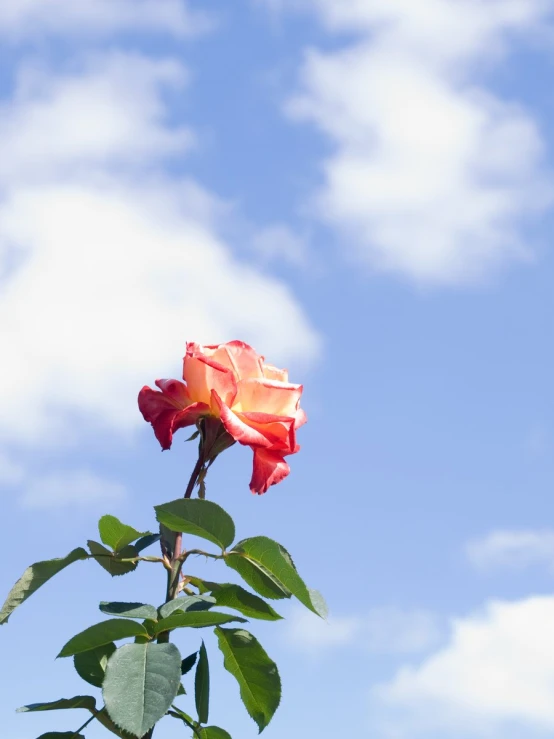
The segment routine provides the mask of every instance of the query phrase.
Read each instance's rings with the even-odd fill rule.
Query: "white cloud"
[[[360,619],[356,617],[330,617],[326,620],[320,618],[307,611],[295,608],[287,618],[285,639],[290,643],[301,650],[320,654],[325,649],[351,644],[360,631],[361,625]]]
[[[469,542],[466,547],[467,556],[472,564],[481,569],[505,568],[516,569],[522,569],[535,564],[545,564],[554,569],[554,531],[548,530],[537,531],[529,530],[517,531],[503,530],[492,532],[484,538]]]
[[[255,234],[252,241],[252,246],[259,256],[265,261],[273,261],[288,262],[295,265],[300,265],[306,263],[307,253],[307,239],[291,230],[286,224],[280,223],[275,223],[263,228],[259,229]]]
[[[235,259],[227,244],[219,238],[215,221],[225,210],[216,198],[183,176],[164,175],[162,165],[169,154],[174,162],[192,142],[188,130],[168,124],[163,92],[186,81],[186,73],[178,63],[118,54],[90,62],[81,72],[55,78],[32,69],[22,72],[13,99],[4,103],[0,126],[5,156],[0,169],[0,331],[8,348],[0,367],[0,437],[21,444],[77,439],[93,421],[123,435],[143,423],[136,407],[137,390],[157,377],[178,373],[185,340],[216,341],[239,337],[251,342],[277,364],[298,356],[308,359],[316,354],[319,340],[286,285]]]
[[[0,452],[0,484],[7,486],[11,486],[16,485],[22,481],[24,477],[24,469],[10,457],[6,454]]]
[[[552,731],[554,727],[554,641],[552,637],[552,625],[554,621],[554,597],[534,597],[522,601],[489,603],[483,612],[453,622],[451,641],[447,646],[424,660],[419,667],[406,666],[401,668],[391,682],[375,687],[372,692],[372,710],[380,713],[383,735],[393,737],[470,737],[474,738],[529,737],[533,731]]]
[[[373,653],[394,654],[418,653],[435,646],[440,637],[440,629],[435,615],[426,611],[416,610],[404,610],[394,607],[372,608],[365,616],[330,616],[327,622],[304,610],[294,609],[287,620],[286,639],[297,648],[310,652],[320,653],[322,649],[348,645]]]
[[[436,615],[425,610],[406,610],[390,607],[372,609],[364,621],[364,637],[362,641],[371,652],[378,653],[415,653],[423,651],[435,645],[440,640],[441,632]]]
[[[0,33],[13,42],[29,37],[39,37],[49,33],[79,36],[97,36],[130,31],[165,32],[181,37],[205,31],[211,24],[208,14],[191,10],[188,0],[79,0],[73,3],[62,0],[2,0],[0,7]]]
[[[87,507],[102,503],[108,503],[113,504],[121,502],[127,495],[126,489],[122,485],[102,478],[86,470],[60,472],[42,476],[29,482],[18,497],[19,501],[23,507],[35,509],[49,509],[61,507]]]
[[[339,50],[324,52],[312,49],[306,52],[298,93],[288,102],[287,111],[293,118],[312,122],[333,142],[333,152],[323,161],[323,183],[312,204],[319,218],[337,228],[342,238],[351,243],[358,256],[376,269],[398,272],[420,282],[449,283],[478,280],[505,260],[531,260],[534,254],[525,244],[520,230],[526,219],[552,203],[553,190],[543,171],[543,142],[537,123],[521,105],[502,98],[484,87],[484,71],[507,52],[513,33],[534,33],[552,12],[552,3],[539,0],[430,0],[351,0],[311,0],[301,4],[317,13],[331,33],[349,30],[356,39]]]

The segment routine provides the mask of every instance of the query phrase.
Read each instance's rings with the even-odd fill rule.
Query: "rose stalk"
[[[207,471],[218,456],[236,442],[250,447],[254,453],[250,490],[260,495],[289,475],[290,469],[285,458],[297,452],[296,431],[307,420],[300,406],[302,386],[289,383],[287,372],[268,364],[246,343],[234,341],[219,345],[187,344],[183,365],[183,380],[156,380],[157,391],[145,386],[139,393],[139,408],[164,450],[171,448],[174,431],[191,425],[197,429],[191,438],[199,438],[198,457],[182,498],[154,507],[161,533],[140,532],[111,516],[103,516],[98,523],[101,542],[88,541],[88,551],[79,547],[64,558],[34,563],[13,587],[0,613],[0,623],[5,623],[15,609],[52,576],[77,560],[93,559],[114,577],[130,573],[143,561],[163,566],[167,572],[166,599],[158,608],[144,603],[102,602],[99,610],[112,618],[96,624],[68,640],[58,657],[72,657],[78,676],[102,691],[104,706],[97,708],[96,697],[88,695],[25,706],[24,711],[85,708],[93,715],[75,732],[49,732],[38,739],[84,739],[81,733],[93,719],[120,738],[151,739],[157,722],[166,716],[179,720],[199,739],[232,739],[226,730],[208,724],[210,687],[208,653],[203,642],[185,659],[169,637],[185,628],[195,645],[194,630],[213,626],[225,668],[236,678],[245,707],[261,731],[266,727],[280,702],[280,680],[277,667],[254,636],[247,629],[223,627],[232,622],[246,623],[247,618],[275,621],[282,618],[267,601],[294,597],[319,616],[324,612],[321,596],[307,588],[285,548],[265,536],[254,536],[235,543],[235,524],[222,507],[205,499]],[[211,582],[181,572],[189,557],[199,554],[218,560],[255,592],[235,582]],[[174,702],[187,694],[182,682],[195,665],[194,702],[197,719]],[[216,546],[217,552],[182,548],[183,533],[199,537]],[[143,550],[160,540],[162,557],[141,555]],[[131,637],[135,642],[117,646],[116,642]]]

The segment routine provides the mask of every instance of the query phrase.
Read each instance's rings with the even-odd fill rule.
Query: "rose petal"
[[[262,494],[266,492],[270,486],[278,483],[284,479],[290,472],[290,468],[287,462],[277,453],[259,448],[254,450],[253,471],[250,487],[252,493]]]
[[[141,389],[138,399],[139,408],[145,420],[152,425],[155,435],[164,451],[171,447],[173,432],[182,427],[194,424],[202,416],[210,412],[210,408],[207,404],[195,403],[190,405],[183,409],[179,409],[173,399],[160,392],[146,386]]]
[[[187,384],[188,391],[193,401],[198,402],[210,403],[212,390],[215,390],[227,405],[232,405],[237,392],[237,384],[232,370],[211,359],[200,354],[191,354],[187,351],[184,359],[183,376]]]
[[[241,341],[232,341],[225,344],[221,344],[215,348],[210,356],[214,360],[226,367],[232,370],[237,380],[244,379],[255,378],[262,379],[264,376],[262,368],[262,364],[263,358],[255,352],[253,348]]]
[[[250,426],[242,420],[224,403],[215,390],[212,393],[212,405],[217,411],[226,430],[235,440],[244,445],[248,445],[254,447],[271,447],[272,441],[267,438],[258,430]]]
[[[233,409],[246,412],[261,412],[288,417],[296,417],[301,395],[303,389],[302,385],[290,384],[266,379],[262,380],[251,379],[238,382],[238,390]]]
[[[178,408],[184,408],[192,403],[189,393],[185,384],[175,379],[162,379],[160,380],[156,380],[155,383],[165,396],[173,400]]]
[[[268,364],[263,364],[262,368],[263,372],[263,376],[267,379],[288,383],[288,369],[280,369],[272,365]]]
[[[252,428],[260,432],[271,444],[268,448],[274,451],[278,451],[282,454],[292,454],[296,446],[295,429],[295,419],[263,413],[254,412],[236,413],[239,419],[243,421]]]

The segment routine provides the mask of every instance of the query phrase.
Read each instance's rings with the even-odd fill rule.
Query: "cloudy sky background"
[[[195,452],[182,438],[163,456],[136,409],[136,392],[159,376],[178,376],[185,340],[212,342],[243,338],[305,385],[306,425],[289,479],[259,499],[249,494],[250,452],[233,447],[210,473],[208,494],[234,514],[241,536],[264,533],[284,542],[310,584],[325,592],[332,612],[327,624],[285,603],[286,622],[251,627],[280,665],[284,686],[283,703],[264,736],[330,739],[338,734],[390,739],[542,739],[554,731],[554,462],[552,312],[554,172],[553,0],[242,0],[232,3],[173,0],[3,0],[0,7],[0,207],[0,484],[3,515],[1,586],[4,593],[30,561],[63,555],[95,534],[95,520],[106,511],[142,528],[152,527],[151,506],[180,496]],[[2,727],[14,739],[78,727],[80,714],[16,716],[17,705],[87,692],[68,661],[52,661],[69,634],[94,623],[99,600],[161,599],[162,585],[150,567],[115,582],[93,563],[77,563],[21,609],[0,632],[0,652],[10,674],[0,702]],[[210,641],[214,678],[212,720],[243,739],[255,732]],[[155,738],[166,739],[186,730],[166,719]],[[179,636],[182,653],[198,648],[196,634]],[[93,724],[86,739],[108,735]],[[214,578],[217,570],[199,561],[199,569]]]

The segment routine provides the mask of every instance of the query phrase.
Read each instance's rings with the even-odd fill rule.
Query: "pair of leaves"
[[[218,625],[235,621],[244,623],[245,619],[220,612],[194,611],[177,611],[168,617],[157,622],[150,622],[147,627],[143,624],[123,618],[113,618],[96,624],[75,635],[65,644],[57,657],[68,657],[93,650],[124,638],[134,637],[146,641],[163,632],[185,627],[200,628]]]
[[[106,515],[99,520],[98,527],[101,540],[105,546],[93,540],[88,541],[89,548],[98,563],[113,576],[120,576],[134,571],[138,567],[138,562],[126,562],[121,560],[133,559],[137,557],[142,550],[161,538],[159,534],[154,535],[149,532],[139,532],[134,528],[123,523],[114,516]]]
[[[225,557],[226,564],[235,571],[259,594],[270,599],[288,598],[293,595],[308,608],[318,615],[324,615],[324,605],[321,596],[309,590],[299,575],[289,554],[280,544],[266,537],[258,536],[241,541]],[[157,520],[168,529],[201,537],[217,545],[224,551],[232,544],[235,534],[235,527],[232,518],[218,505],[209,501],[198,499],[180,499],[155,507]]]

